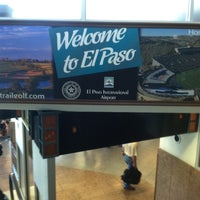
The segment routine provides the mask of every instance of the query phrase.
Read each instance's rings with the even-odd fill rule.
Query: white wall
[[[39,200],[56,200],[56,194],[55,175],[55,158],[45,159],[43,159],[41,155],[37,146],[34,141],[32,141],[33,153],[33,173],[35,185],[37,187],[39,195]]]
[[[160,148],[177,157],[190,165],[194,167],[197,167],[197,162],[199,151],[199,137],[200,139],[199,133],[187,133],[189,134],[185,134],[179,135],[180,139],[179,143],[175,141],[174,136],[165,137],[160,139]]]

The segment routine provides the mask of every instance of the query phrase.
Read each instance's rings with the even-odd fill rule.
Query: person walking
[[[136,142],[130,142],[132,143],[123,144],[122,147],[122,154],[124,158],[124,160],[128,167],[128,169],[131,169],[133,167],[137,168],[137,149],[138,143]],[[134,190],[134,187],[133,187],[128,183],[124,181],[123,180],[123,185],[124,189],[129,190]]]

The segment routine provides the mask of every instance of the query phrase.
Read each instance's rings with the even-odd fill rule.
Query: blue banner
[[[141,56],[140,52],[139,43],[138,28],[112,28],[76,27],[56,27],[49,30],[55,64],[56,69],[58,78],[62,78],[73,77],[84,75],[117,70],[130,68],[137,67],[141,66]]]

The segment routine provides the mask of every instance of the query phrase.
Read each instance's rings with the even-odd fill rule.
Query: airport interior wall
[[[186,200],[190,199],[195,200],[199,200],[200,192],[199,187],[200,189],[200,171],[198,170],[186,163],[174,156],[161,149],[158,150],[157,167],[156,177],[155,194],[155,200]]]

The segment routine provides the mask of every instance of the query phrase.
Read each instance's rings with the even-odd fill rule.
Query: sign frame
[[[18,105],[21,105],[21,107],[32,105],[32,109],[36,110],[41,108],[43,106],[51,108],[52,104],[55,107],[62,107],[66,105],[69,107],[73,107],[72,109],[73,111],[74,107],[80,106],[82,107],[86,106],[88,111],[90,105],[103,107],[106,111],[108,106],[114,107],[117,106],[123,107],[122,109],[129,107],[146,107],[151,109],[151,107],[169,107],[173,106],[178,107],[182,110],[182,107],[188,107],[194,109],[199,106],[199,101],[172,101],[167,98],[161,101],[154,101],[148,100],[142,101],[126,99],[107,99],[103,100],[91,99],[77,99],[73,100],[59,99],[35,100],[33,99],[29,100],[25,100],[10,98],[12,99],[0,99],[1,105],[2,103],[2,108],[10,108],[10,104],[14,108],[18,108]],[[94,22],[72,21],[64,21],[30,20],[16,20],[4,19],[0,21],[0,26],[27,26],[31,27],[38,26],[50,26],[59,28],[60,27],[69,27],[73,28],[78,27],[85,28],[83,27],[94,28],[92,27],[99,28],[119,28],[123,27],[127,28],[148,29],[187,29],[195,31],[196,30],[200,30],[200,24],[196,23],[172,23],[142,22]],[[53,75],[55,79],[56,74],[55,69],[53,69]],[[59,84],[55,87],[59,87]],[[173,107],[171,110],[173,111]]]

